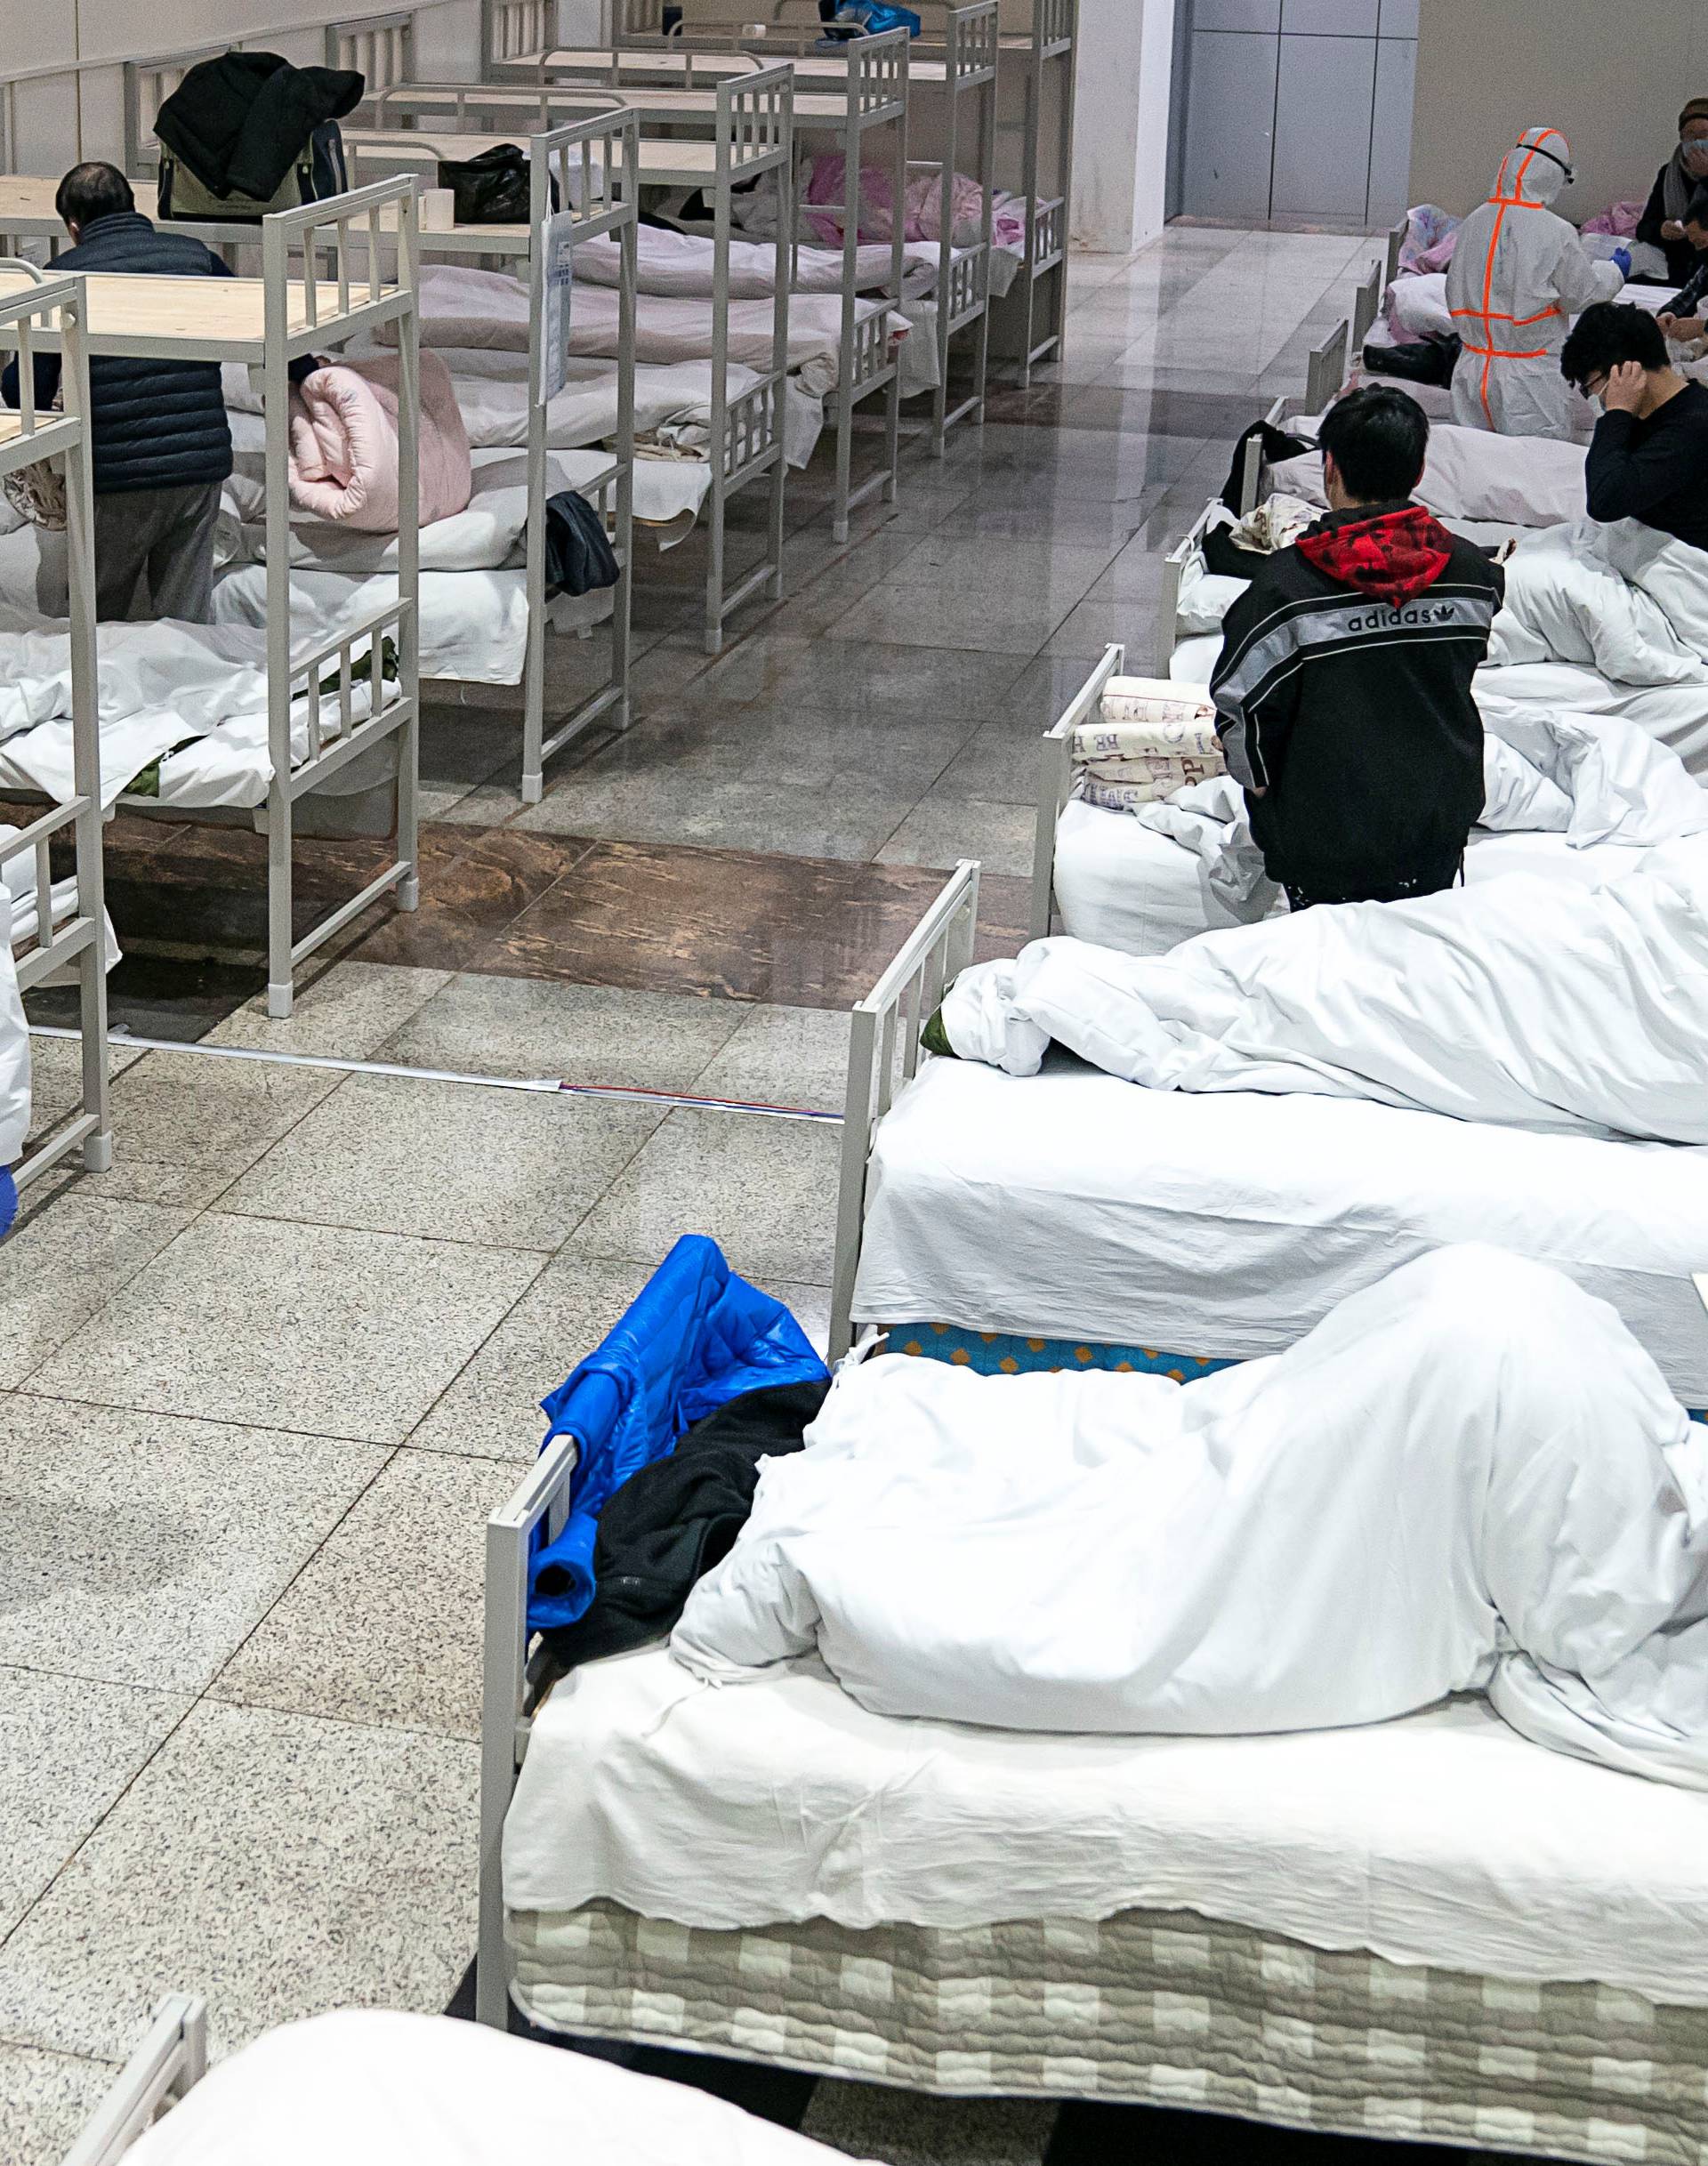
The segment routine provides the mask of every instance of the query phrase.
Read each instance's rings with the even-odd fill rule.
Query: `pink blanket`
[[[396,533],[399,506],[399,355],[389,354],[328,365],[310,374],[293,396],[290,431],[290,484],[293,501],[321,519],[363,532]],[[424,351],[420,356],[419,523],[423,527],[465,510],[472,495],[472,474],[469,441],[448,370],[438,355]]]
[[[842,210],[846,197],[846,158],[840,153],[818,155],[809,161],[804,221],[825,245],[837,246],[842,238]],[[904,240],[912,242],[940,240],[942,187],[940,171],[915,172],[907,183],[904,205]],[[879,165],[862,165],[860,172],[860,241],[878,244],[891,239],[893,205],[890,172]],[[975,246],[982,237],[983,194],[976,181],[958,173],[952,178],[952,244],[958,247]],[[1019,213],[1004,205],[993,211],[993,243],[997,246],[1024,243],[1024,223]]]

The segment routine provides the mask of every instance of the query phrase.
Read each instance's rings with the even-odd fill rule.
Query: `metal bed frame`
[[[832,509],[833,535],[839,543],[849,539],[851,511],[880,492],[887,502],[895,502],[898,487],[902,389],[900,364],[890,349],[882,312],[872,313],[858,283],[860,179],[865,137],[881,127],[890,131],[893,192],[898,201],[905,192],[907,168],[908,38],[903,30],[849,42],[845,81],[827,100],[841,109],[834,117],[803,106],[798,85],[793,113],[795,137],[826,133],[840,142],[844,159],[842,323],[835,414],[837,473]],[[624,85],[621,49],[591,57],[586,69],[555,69],[536,78],[541,112],[552,111],[562,100],[596,93],[627,107],[644,124],[687,129],[702,124],[699,116],[683,111],[669,91],[655,104],[645,87]],[[858,486],[852,484],[852,454],[857,409],[880,391],[886,391],[883,463]],[[446,85],[383,87],[372,101],[376,109],[427,112],[447,98]],[[899,306],[905,270],[903,235],[894,230],[888,297]],[[692,83],[694,51],[689,50],[682,88],[712,96],[717,85]],[[744,80],[761,64],[740,55],[745,65],[722,81]]]
[[[88,1172],[104,1172],[111,1166],[113,1147],[108,1101],[109,1069],[103,869],[97,682],[96,595],[93,544],[93,476],[89,426],[86,302],[82,278],[65,275],[0,303],[0,342],[18,347],[20,410],[0,435],[0,474],[52,456],[64,460],[66,488],[74,795],[38,817],[0,849],[0,867],[17,858],[33,862],[37,916],[35,943],[15,963],[20,993],[74,962],[78,973],[82,1078],[77,1108],[12,1168],[20,1192],[78,1147]],[[42,410],[35,406],[33,358],[37,337],[54,329],[61,356],[62,413]],[[50,856],[52,841],[73,833],[77,894],[75,913],[56,926],[52,916]]]
[[[157,2002],[149,2031],[125,2063],[66,2158],[63,2166],[115,2166],[163,2111],[180,2102],[208,2071],[205,2004],[199,1997],[173,1993]]]
[[[983,421],[989,358],[989,262],[992,241],[999,58],[998,0],[969,0],[967,4],[944,6],[942,37],[928,48],[944,67],[940,251],[937,287],[939,384],[928,428],[932,455],[942,457],[948,431],[966,419]],[[711,20],[665,36],[656,0],[610,0],[605,36],[567,64],[585,68],[585,51],[608,51],[611,75],[620,80],[626,53],[697,55],[703,64],[715,60],[777,55],[834,66],[812,52],[819,30],[774,31],[759,41],[743,41],[739,20]],[[556,0],[482,0],[481,70],[495,79],[543,83],[552,78],[557,26]],[[983,190],[984,215],[980,241],[956,258],[953,242],[953,181],[963,145],[963,101],[978,99],[971,173]],[[950,342],[967,331],[976,331],[972,393],[951,411],[947,404]],[[912,133],[914,99],[928,97],[939,85],[922,81],[913,63],[922,50],[921,40],[912,40],[906,96]],[[937,158],[913,163],[939,170]]]
[[[1034,940],[1050,937],[1054,920],[1054,877],[1057,825],[1073,792],[1073,741],[1076,729],[1096,715],[1110,680],[1124,673],[1126,649],[1116,642],[1107,647],[1103,656],[1059,720],[1042,736],[1029,934]]]
[[[469,227],[449,233],[422,229],[421,253],[520,262],[527,272],[530,291],[527,439],[526,573],[528,620],[524,663],[520,795],[527,804],[542,801],[544,763],[601,718],[613,717],[619,730],[629,727],[632,640],[634,342],[638,191],[632,183],[638,130],[632,115],[608,112],[547,129],[527,139],[531,197],[528,229]],[[621,254],[616,447],[609,468],[581,487],[604,514],[620,568],[609,619],[610,664],[607,680],[546,734],[546,510],[550,462],[547,404],[540,398],[547,294],[545,259],[537,237],[554,216],[567,221],[572,248],[608,234],[618,236]],[[351,166],[411,167],[423,156],[410,149],[407,133],[384,149],[352,142]],[[335,28],[327,29],[328,55],[342,52]],[[431,179],[436,175],[437,156],[426,157]]]
[[[413,178],[382,182],[260,221],[262,279],[261,334],[189,327],[170,333],[143,324],[89,330],[89,352],[262,365],[266,417],[266,635],[270,756],[272,771],[266,804],[252,816],[269,842],[267,996],[270,1016],[285,1019],[292,1012],[295,969],[368,906],[394,890],[399,908],[413,910],[418,902],[418,488],[417,190]],[[398,599],[303,653],[292,651],[287,372],[292,360],[387,324],[396,324],[400,359]],[[294,938],[293,835],[296,806],[359,756],[397,737],[397,856],[391,866],[298,939]],[[126,793],[117,802],[149,817],[189,822],[206,816],[202,809]],[[308,757],[292,768],[292,708],[299,688],[308,703]],[[369,671],[369,713],[359,721],[354,713],[355,669],[365,662]],[[318,263],[324,257],[334,266],[330,280],[291,278],[291,263]],[[391,689],[383,664],[388,638],[399,659],[396,689]],[[208,286],[209,307],[218,307],[233,289],[222,280]],[[389,286],[381,276],[383,253],[394,253],[398,273]],[[329,732],[324,707],[334,703],[338,727]]]
[[[1372,260],[1367,274],[1356,287],[1349,326],[1349,363],[1354,367],[1361,363],[1364,342],[1380,311],[1385,285],[1382,262],[1380,258]]]
[[[790,295],[788,227],[793,172],[793,79],[790,68],[781,66],[748,72],[719,86],[713,125],[714,166],[711,173],[685,165],[669,178],[708,189],[714,205],[714,269],[711,313],[713,379],[711,487],[707,513],[709,563],[705,585],[705,645],[709,655],[721,653],[728,619],[763,589],[774,601],[783,600],[786,479],[784,436]],[[729,246],[733,237],[732,194],[768,171],[777,171],[786,211],[777,236],[771,366],[750,389],[732,395],[729,388]],[[454,119],[471,124],[470,142],[490,141],[510,116],[509,98],[496,85],[398,85],[387,88],[383,109],[418,118],[450,104]],[[726,578],[729,498],[765,475],[771,482],[768,552],[764,560],[731,587]],[[567,109],[584,114],[596,104],[598,123],[608,127],[627,118],[600,97],[553,99],[543,96],[543,115]],[[384,150],[402,160],[410,155],[410,136],[425,132],[404,127],[386,138]],[[378,146],[354,130],[350,140],[359,158],[378,154]],[[670,144],[642,141],[639,151],[668,154]],[[437,152],[424,145],[415,156],[436,161]],[[453,250],[465,245],[460,234],[449,244]]]
[[[511,1966],[505,1936],[502,1868],[503,1828],[527,1749],[532,1718],[549,1671],[543,1657],[532,1646],[527,1621],[528,1560],[535,1534],[555,1540],[567,1518],[578,1449],[573,1434],[554,1438],[510,1498],[487,1519],[476,2017],[481,2023],[504,2029],[510,2004]],[[903,1080],[917,1068],[919,1034],[949,980],[971,960],[979,867],[968,860],[959,866],[871,995],[855,1008],[842,1166],[842,1213],[863,1207],[871,1137]],[[844,1325],[852,1287],[852,1259],[844,1288],[841,1235],[831,1349],[833,1361],[849,1350],[851,1336]]]
[[[1409,212],[1398,221],[1387,236],[1385,255],[1385,278],[1390,284],[1398,273],[1401,254],[1409,228]]]

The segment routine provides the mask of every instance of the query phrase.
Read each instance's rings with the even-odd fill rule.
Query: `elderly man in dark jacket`
[[[205,623],[210,614],[215,532],[222,485],[233,470],[232,445],[217,364],[99,356],[90,365],[98,615],[105,622],[141,615]],[[136,210],[130,184],[110,164],[89,163],[72,167],[60,182],[55,205],[75,244],[58,258],[56,269],[87,272],[195,277],[230,275],[227,266],[195,238],[159,231]],[[41,356],[36,363],[36,398],[50,405],[60,386],[58,358]],[[16,362],[0,378],[0,398],[14,407],[20,403]],[[43,593],[44,605],[64,611],[62,584],[57,597]]]

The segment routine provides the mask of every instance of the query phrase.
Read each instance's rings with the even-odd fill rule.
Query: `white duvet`
[[[265,637],[260,631],[165,621],[102,625],[99,679],[100,752],[103,801],[110,802],[149,765],[158,760],[160,802],[251,808],[265,801],[271,773],[268,738]],[[0,783],[38,791],[62,803],[75,793],[69,648],[68,633],[0,606]],[[309,757],[308,701],[299,697],[293,709],[293,766]],[[358,720],[367,713],[367,687],[358,684],[352,708]],[[337,702],[323,701],[323,728],[334,735]]]
[[[1690,1423],[1615,1313],[1548,1268],[1486,1248],[1438,1251],[1348,1300],[1289,1351],[1181,1386],[1162,1377],[1087,1373],[985,1378],[929,1360],[884,1359],[843,1370],[802,1453],[765,1462],[752,1516],[728,1558],[696,1586],[671,1642],[678,1661],[713,1681],[738,1680],[815,1650],[856,1702],[876,1713],[1055,1732],[1227,1735],[1330,1728],[1389,1720],[1464,1691],[1483,1690],[1513,1728],[1554,1750],[1708,1790],[1708,1429]]]
[[[1507,437],[1438,422],[1431,426],[1424,470],[1415,497],[1444,520],[1489,523],[1527,529],[1551,527],[1584,517],[1586,445],[1543,439]],[[1326,507],[1321,454],[1313,450],[1275,463],[1269,471],[1269,487],[1275,493],[1295,495],[1314,505]],[[1288,422],[1290,432],[1315,435],[1311,422]]]
[[[1017,959],[971,966],[944,1000],[943,1020],[955,1051],[1019,1075],[1035,1075],[1052,1041],[1110,1075],[1162,1091],[1317,1094],[1433,1111],[1478,1123],[1684,1143],[1708,1143],[1708,837],[1662,843],[1623,876],[1584,889],[1523,872],[1405,903],[1340,906],[1202,936],[1161,957],[1136,958],[1069,938],[1032,942]]]
[[[1494,666],[1556,662],[1589,665],[1615,682],[1640,687],[1708,683],[1708,555],[1634,519],[1602,524],[1583,518],[1523,539],[1507,564],[1505,601],[1490,637],[1489,661]]]

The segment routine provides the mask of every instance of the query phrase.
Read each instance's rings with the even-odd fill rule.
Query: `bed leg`
[[[407,912],[414,912],[419,908],[420,887],[418,876],[413,874],[399,882],[396,892],[399,909]]]

